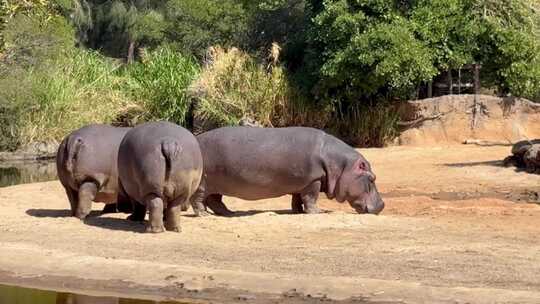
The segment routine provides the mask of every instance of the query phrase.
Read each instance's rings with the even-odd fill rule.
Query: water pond
[[[109,297],[95,296],[80,294],[60,292],[49,290],[44,290],[29,288],[25,288],[16,286],[0,285],[0,304],[179,304],[179,302],[174,302],[168,301],[164,302],[136,299]]]
[[[24,162],[4,163],[0,162],[0,187],[10,186],[20,184],[40,182],[49,181],[57,179],[56,166],[55,161],[43,161],[39,162]]]

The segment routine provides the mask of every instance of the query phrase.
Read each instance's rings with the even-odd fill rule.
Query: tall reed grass
[[[149,120],[156,119],[161,119],[171,121],[182,125],[186,125],[191,104],[191,100],[187,94],[187,89],[200,73],[200,67],[193,57],[184,55],[169,48],[165,47],[150,52],[142,51],[141,62],[130,65],[127,69],[127,74],[128,80],[131,84],[131,92],[134,98],[141,100],[145,111],[145,119]]]
[[[0,121],[12,120],[9,126],[9,133],[3,135],[0,141],[0,150],[12,150],[26,143],[41,141],[57,141],[73,130],[83,125],[91,123],[112,123],[118,115],[133,107],[139,107],[136,103],[130,100],[122,90],[122,80],[116,73],[117,66],[96,52],[76,49],[69,52],[62,58],[28,70],[20,69],[0,81],[0,110]]]

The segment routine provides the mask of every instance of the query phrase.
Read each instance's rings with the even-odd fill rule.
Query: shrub
[[[145,119],[162,119],[174,122],[182,125],[186,125],[191,102],[186,93],[189,86],[200,72],[200,67],[192,57],[185,56],[166,47],[147,53],[143,51],[142,58],[142,62],[133,64],[127,68],[127,76],[132,78],[131,82],[131,92],[135,98],[141,100],[144,107],[147,111]]]
[[[201,119],[212,121],[220,126],[237,124],[243,117],[249,117],[266,126],[272,126],[273,117],[275,108],[285,104],[288,100],[288,86],[283,68],[279,66],[269,66],[268,69],[247,54],[235,48],[227,50],[217,47],[211,49],[209,53],[209,63],[199,77],[190,88],[190,93],[196,101],[196,112]]]
[[[336,134],[351,145],[365,147],[382,147],[391,140],[399,135],[397,123],[399,119],[399,114],[394,106],[388,103],[378,103],[375,105],[369,105],[361,104],[351,105],[344,114],[339,111],[334,114],[333,124],[330,126],[331,132]]]

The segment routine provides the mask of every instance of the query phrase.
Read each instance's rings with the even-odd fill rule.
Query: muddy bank
[[[0,188],[0,271],[0,281],[58,288],[116,293],[135,293],[148,296],[238,302],[240,297],[249,302],[270,301],[274,302],[325,300],[352,302],[356,299],[408,303],[490,303],[499,302],[540,303],[540,243],[538,245],[540,205],[514,202],[505,197],[475,196],[467,195],[457,201],[440,193],[486,193],[516,189],[538,189],[540,177],[501,166],[497,163],[509,152],[507,148],[491,147],[453,146],[425,148],[398,147],[360,150],[372,163],[381,193],[387,207],[380,216],[358,215],[347,206],[321,197],[320,207],[329,212],[316,215],[296,215],[290,213],[290,197],[250,202],[225,197],[226,204],[237,213],[231,218],[216,217],[194,218],[191,210],[182,214],[182,233],[144,234],[144,225],[125,221],[126,214],[96,215],[102,205],[94,204],[94,216],[83,223],[69,216],[67,200],[59,182],[50,182]]]

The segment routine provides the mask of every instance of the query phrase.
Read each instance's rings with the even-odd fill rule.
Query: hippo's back
[[[232,127],[226,127],[205,132],[197,137],[200,143],[204,161],[204,178],[209,192],[214,192],[246,199],[257,199],[275,197],[294,192],[306,186],[322,174],[321,153],[325,140],[326,133],[316,129],[300,127],[278,128]]]

